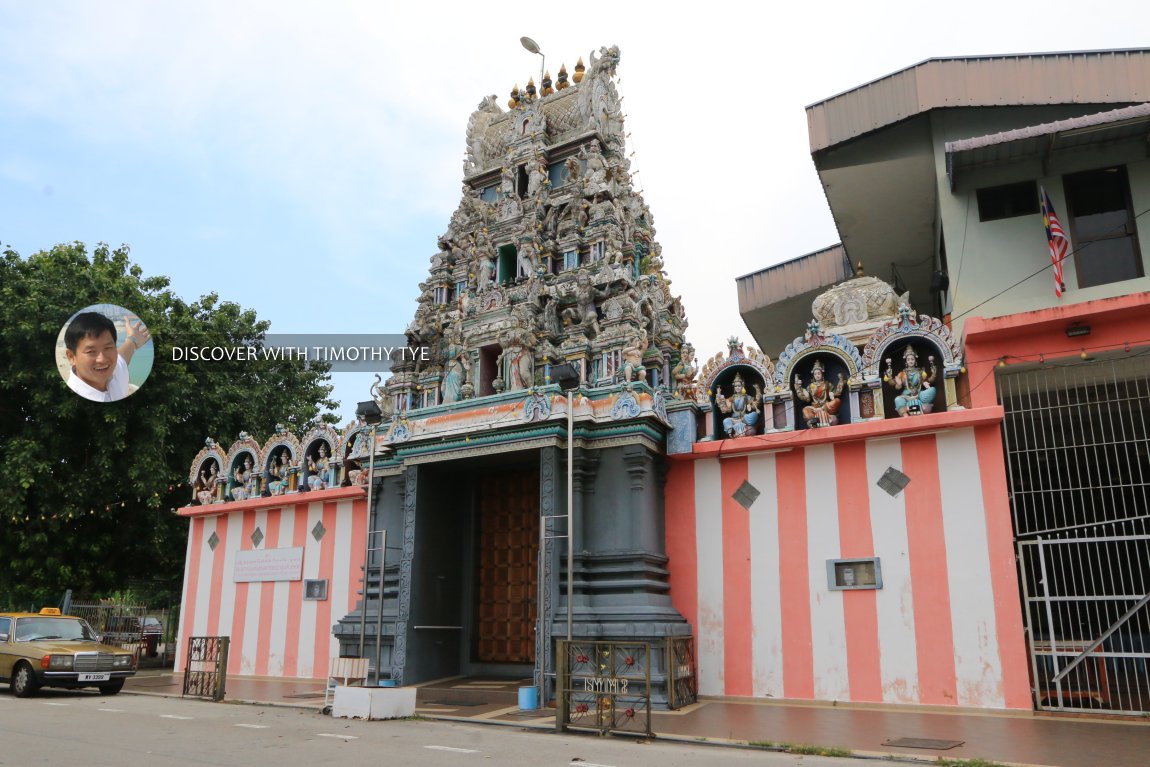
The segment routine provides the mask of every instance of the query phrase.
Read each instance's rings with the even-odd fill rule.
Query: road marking
[[[121,713],[125,711],[121,709],[111,708],[99,708],[98,711],[106,712]]]
[[[255,729],[266,729],[271,726],[265,725],[254,724],[244,723],[239,723],[234,725],[235,727]]]
[[[350,740],[353,739],[358,739],[359,736],[350,735],[342,734],[318,733],[317,736],[320,737],[338,738]]]
[[[428,745],[424,749],[436,750],[459,753],[478,753],[478,750],[444,746]]]
[[[582,761],[572,761],[569,763],[569,767],[613,767],[612,765],[608,765],[593,763]]]
[[[64,707],[68,706],[71,704],[56,702],[51,702],[43,701],[42,704],[47,706],[51,706]]]
[[[160,718],[163,718],[179,720],[191,720],[195,717],[186,716],[182,716],[166,714],[167,715],[160,715]]]

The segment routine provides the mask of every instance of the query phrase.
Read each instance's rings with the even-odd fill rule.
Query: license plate
[[[80,673],[78,676],[78,681],[83,682],[91,682],[110,681],[110,673]]]

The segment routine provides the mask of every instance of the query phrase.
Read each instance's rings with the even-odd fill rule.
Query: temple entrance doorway
[[[535,664],[535,631],[538,579],[539,517],[539,479],[537,467],[492,472],[481,476],[477,483],[475,570],[476,578],[472,660],[478,664]]]

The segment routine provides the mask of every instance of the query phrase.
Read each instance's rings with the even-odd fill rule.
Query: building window
[[[437,304],[446,304],[448,301],[448,288],[445,286],[441,286],[434,289],[434,302]]]
[[[596,262],[601,260],[604,258],[605,250],[605,244],[602,240],[591,244],[590,251],[590,257],[592,262]]]
[[[456,283],[455,287],[455,291],[454,298],[458,299],[463,297],[467,292],[468,284],[466,280],[461,280]]]
[[[571,250],[564,251],[563,256],[563,270],[567,271],[575,269],[579,267],[578,251],[573,249]]]
[[[976,190],[979,214],[979,220],[983,222],[1039,213],[1039,202],[1036,182],[1032,180],[1024,182],[980,189]]]
[[[497,185],[490,185],[483,188],[480,193],[480,199],[485,202],[492,203],[497,202],[499,198],[499,189]]]
[[[1067,175],[1063,177],[1078,287],[1084,288],[1143,277],[1144,273],[1136,232],[1126,167],[1121,166]]]

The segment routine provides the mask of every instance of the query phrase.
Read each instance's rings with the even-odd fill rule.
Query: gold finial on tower
[[[569,87],[568,74],[564,63],[560,68],[556,86],[559,91]]]
[[[554,89],[552,86],[552,79],[548,70],[544,75],[543,79],[541,82],[540,96],[545,97],[554,93]]]
[[[861,277],[865,276],[863,264],[861,260],[858,260],[856,268],[856,277]]]
[[[510,99],[508,102],[508,108],[513,109],[521,105],[521,98],[517,83],[513,88],[510,94]]]
[[[575,67],[575,72],[573,78],[574,83],[577,84],[581,82],[584,76],[586,69],[581,57],[580,57]]]
[[[529,78],[529,81],[525,89],[525,101],[530,102],[534,101],[536,97],[537,91],[533,78]]]

